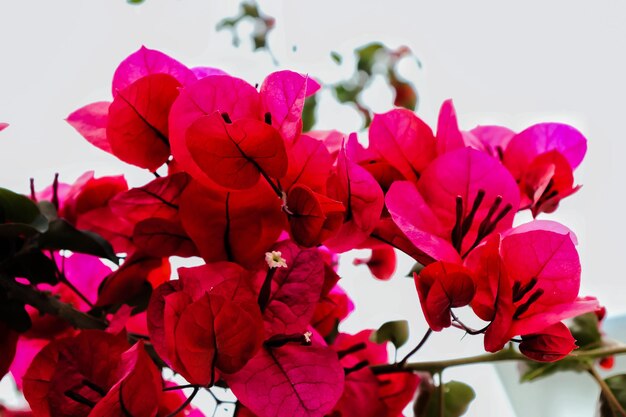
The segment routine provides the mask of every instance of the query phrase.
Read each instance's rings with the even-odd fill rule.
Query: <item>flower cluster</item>
[[[72,185],[56,183],[31,198],[52,201],[57,215],[73,225],[104,237],[125,260],[119,268],[111,268],[92,255],[54,253],[52,259],[64,275],[60,283],[42,288],[103,323],[97,330],[76,330],[63,321],[29,309],[32,327],[18,338],[13,330],[0,328],[7,363],[30,404],[34,416],[200,416],[181,393],[167,389],[158,367],[168,366],[195,387],[228,386],[238,398],[238,415],[265,417],[291,416],[324,417],[398,417],[414,396],[421,378],[398,364],[396,373],[374,373],[372,366],[389,363],[386,344],[374,342],[373,329],[351,335],[338,332],[338,326],[354,307],[338,283],[337,254],[356,248],[371,248],[372,258],[362,261],[378,279],[389,279],[395,270],[395,249],[405,252],[425,267],[413,277],[425,319],[433,332],[453,325],[484,337],[486,351],[496,352],[513,339],[523,354],[537,361],[556,361],[576,348],[572,335],[562,320],[599,309],[596,299],[578,297],[581,270],[574,233],[556,222],[537,220],[513,228],[517,212],[530,209],[533,216],[554,211],[561,200],[577,190],[572,175],[586,152],[586,140],[575,128],[557,123],[536,124],[519,133],[495,125],[460,131],[451,100],[442,105],[436,132],[409,110],[397,109],[373,117],[366,148],[353,133],[302,131],[303,102],[321,87],[312,77],[289,71],[272,72],[258,88],[212,67],[189,68],[161,52],[142,48],[121,62],[112,79],[113,101],[93,103],[73,112],[66,120],[91,143],[127,163],[154,173],[157,179],[131,190],[122,176],[96,178],[89,172]],[[485,323],[481,330],[471,329],[459,319],[453,309],[467,306]],[[204,265],[178,269],[172,280],[169,257],[202,257]]]

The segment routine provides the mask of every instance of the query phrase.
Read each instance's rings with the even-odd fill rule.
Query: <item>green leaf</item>
[[[407,342],[409,335],[409,331],[408,322],[405,320],[400,320],[396,321],[385,322],[379,329],[372,333],[370,340],[376,343],[383,343],[389,341],[397,348],[399,348]]]
[[[464,383],[456,381],[451,381],[444,384],[444,417],[459,417],[466,413],[470,404],[475,398],[475,392],[470,386]],[[425,416],[430,417],[439,417],[439,395],[437,391],[440,388],[436,388],[435,392],[431,395]]]
[[[18,223],[30,225],[41,232],[46,232],[48,223],[46,219],[40,212],[36,204],[31,200],[24,196],[0,187],[0,223]]]
[[[622,407],[626,409],[626,377],[625,373],[620,375],[616,375],[609,378],[605,379],[605,381]],[[599,399],[600,405],[600,417],[620,417],[619,414],[612,411],[611,407],[603,394],[601,394]]]
[[[527,362],[520,378],[520,382],[528,382],[551,375],[557,372],[564,371],[570,371],[581,372],[585,370],[586,366],[581,362],[570,360],[565,361],[560,361],[548,363],[538,362]]]
[[[413,278],[414,275],[412,274],[416,273],[419,274],[424,267],[425,266],[418,262],[416,262],[413,266],[409,272],[406,276],[410,278]]]
[[[130,4],[140,4],[144,2],[144,0],[128,0],[126,1]]]
[[[312,129],[316,122],[317,95],[318,94],[314,94],[306,99],[304,105],[302,113],[303,132],[307,132]]]
[[[113,250],[112,246],[103,238],[94,232],[77,229],[66,221],[62,219],[58,219],[49,223],[49,229],[46,233],[42,234],[39,239],[39,248],[55,250],[65,249],[81,253],[88,254],[108,259],[116,263],[119,261]]]
[[[45,283],[53,285],[58,282],[57,270],[56,266],[52,260],[40,251],[36,250],[20,253],[10,258],[5,260],[2,264],[1,272],[11,277],[19,277],[28,279],[33,284]]]
[[[6,297],[6,294],[0,294],[0,320],[6,323],[8,327],[17,332],[21,333],[25,332],[31,328],[32,324],[30,317],[25,308],[25,304],[17,300]],[[7,277],[0,278],[3,279]]]
[[[48,221],[52,221],[57,219],[58,215],[57,210],[55,206],[52,202],[43,200],[44,201],[38,201],[37,204],[41,214],[45,216]]]
[[[602,337],[599,328],[599,322],[597,316],[592,312],[575,317],[569,327],[573,337],[576,339],[576,343],[581,349],[597,347],[601,345]]]
[[[337,64],[339,65],[342,63],[343,59],[343,57],[338,53],[334,51],[331,51],[330,55],[332,60]]]
[[[377,53],[382,50],[386,50],[385,46],[379,43],[372,43],[364,46],[355,50],[358,58],[357,67],[358,71],[363,71],[369,75],[372,75],[374,66],[377,62]]]

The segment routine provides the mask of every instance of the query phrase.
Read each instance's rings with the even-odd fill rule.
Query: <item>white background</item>
[[[468,129],[477,124],[498,123],[519,130],[537,121],[560,121],[574,124],[590,141],[586,160],[576,174],[577,182],[585,185],[579,192],[562,203],[557,218],[578,233],[583,269],[583,292],[599,297],[611,314],[626,312],[624,268],[626,149],[623,126],[626,90],[626,3],[619,1],[385,1],[354,0],[330,1],[261,1],[261,8],[278,20],[269,41],[281,67],[300,70],[329,83],[349,74],[349,65],[337,68],[328,55],[333,50],[347,55],[355,47],[372,40],[382,40],[391,46],[408,45],[423,64],[422,70],[409,61],[402,68],[416,84],[420,95],[418,114],[433,126],[440,103],[447,98],[454,98],[462,128]],[[217,66],[254,84],[262,81],[264,75],[276,69],[267,53],[252,53],[244,29],[242,47],[233,49],[228,32],[215,33],[216,22],[237,12],[237,1],[191,0],[148,0],[141,6],[128,5],[122,0],[58,0],[20,1],[0,0],[0,120],[12,125],[0,134],[0,185],[26,193],[30,176],[41,187],[48,184],[56,171],[69,183],[84,171],[95,168],[98,176],[126,172],[132,185],[146,182],[151,176],[118,161],[88,144],[63,120],[72,110],[93,101],[110,99],[110,80],[117,64],[142,44],[165,52],[189,65]],[[363,269],[350,268],[351,259],[345,259],[343,284],[356,300],[357,312],[346,323],[345,330],[375,327],[389,319],[410,318],[415,340],[425,331],[411,279],[401,278],[411,263],[404,259],[396,279],[387,283],[374,282]],[[507,401],[491,367],[486,366],[452,370],[445,375],[463,380],[477,387],[478,397],[469,414],[479,416],[509,416]],[[457,356],[480,351],[481,341],[451,330],[435,336],[421,354],[421,360]],[[357,130],[361,121],[350,108],[337,106],[325,91],[318,127]],[[391,100],[385,87],[377,84],[368,97],[374,109],[381,112],[390,109]]]

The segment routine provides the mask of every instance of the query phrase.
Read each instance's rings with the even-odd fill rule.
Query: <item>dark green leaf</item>
[[[126,1],[130,4],[140,4],[144,2],[144,0],[128,0]]]
[[[53,285],[58,282],[57,270],[56,266],[52,260],[40,251],[36,250],[20,253],[8,259],[3,262],[0,271],[11,277],[19,277],[28,279],[33,284],[45,283]]]
[[[79,230],[75,228],[65,220],[58,219],[50,223],[48,231],[40,236],[39,245],[42,249],[48,249],[55,250],[66,249],[71,251],[93,255],[110,260],[117,263],[119,259],[116,256],[111,245],[103,238],[97,234],[89,231]]]
[[[40,212],[36,204],[31,200],[24,196],[0,187],[0,223],[14,223],[29,224],[43,233],[47,228],[47,220]]]
[[[599,329],[599,322],[597,316],[592,312],[575,317],[569,327],[573,337],[576,339],[576,343],[581,349],[599,347],[602,339]]]
[[[406,276],[412,278],[413,278],[414,275],[412,274],[416,273],[419,274],[424,267],[425,266],[418,262],[416,262],[413,266],[409,272]]]
[[[333,50],[330,54],[331,58],[335,63],[340,65],[341,64],[343,60],[342,56],[338,53],[334,51]]]
[[[30,329],[32,323],[29,315],[25,309],[25,305],[20,301],[6,297],[6,294],[0,294],[0,320],[7,324],[9,328],[17,332],[22,333]],[[7,277],[0,278],[3,279]]]
[[[383,51],[387,48],[379,43],[371,43],[355,50],[358,59],[357,66],[357,70],[363,71],[369,75],[372,75],[374,67],[377,61],[377,55],[379,51]]]
[[[459,417],[466,413],[470,404],[475,398],[475,392],[469,385],[456,381],[451,381],[444,384],[444,417]],[[430,417],[439,417],[439,395],[437,391],[440,388],[436,388],[434,393],[431,395],[429,404],[425,416]]]
[[[605,379],[605,381],[622,407],[626,409],[626,374],[616,375],[609,378]],[[603,394],[602,393],[599,400],[600,402],[600,410],[599,417],[620,417],[620,415],[612,411],[611,407]]]
[[[583,363],[570,360],[566,361],[560,361],[548,363],[540,362],[529,362],[525,364],[520,378],[520,382],[528,382],[551,375],[557,372],[564,371],[573,371],[580,372],[585,370],[586,368]]]
[[[392,321],[384,323],[379,329],[372,333],[370,340],[377,343],[391,342],[397,349],[407,342],[409,335],[409,331],[408,322],[405,320],[399,320],[397,321]]]
[[[46,217],[48,221],[52,221],[57,219],[58,215],[57,210],[55,206],[52,202],[43,200],[45,201],[39,201],[38,200],[37,205],[42,215]]]

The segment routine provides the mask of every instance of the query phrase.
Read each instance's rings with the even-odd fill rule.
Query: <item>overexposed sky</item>
[[[260,7],[278,20],[269,40],[281,68],[296,69],[331,83],[350,72],[349,66],[337,67],[329,57],[330,50],[346,54],[363,43],[380,39],[391,46],[408,45],[423,64],[422,70],[409,61],[402,68],[418,88],[420,99],[418,114],[433,125],[440,103],[447,98],[454,98],[462,129],[488,123],[504,124],[518,131],[537,121],[558,121],[571,123],[585,134],[590,142],[587,158],[575,176],[584,188],[563,203],[557,218],[578,233],[583,267],[584,294],[596,295],[612,314],[626,313],[625,241],[626,233],[626,137],[622,127],[626,106],[626,1],[458,1],[260,0]],[[134,185],[151,179],[148,174],[118,161],[84,141],[63,119],[73,110],[93,101],[110,99],[110,81],[117,63],[142,45],[164,51],[186,64],[216,66],[256,84],[268,73],[276,69],[267,53],[252,53],[244,32],[242,47],[233,49],[228,32],[215,33],[215,25],[221,18],[237,14],[238,1],[214,0],[148,0],[141,6],[130,6],[123,0],[50,0],[18,1],[0,0],[0,120],[12,125],[0,134],[0,186],[26,192],[29,178],[34,176],[39,188],[49,183],[56,171],[68,183],[90,168],[98,175],[126,173]],[[417,339],[425,329],[411,280],[399,278],[389,283],[373,282],[362,269],[353,269],[346,258],[344,287],[353,293],[360,312],[345,324],[349,330],[378,325],[389,319],[410,318]],[[506,401],[493,394],[498,388],[491,369],[450,371],[449,375],[487,386],[469,415],[507,416]],[[322,101],[318,127],[348,131],[360,128],[360,121],[354,110],[336,105],[327,90]],[[433,344],[423,350],[424,358],[459,355],[480,350],[480,340],[459,340],[461,335],[452,331],[433,338]],[[389,93],[380,86],[367,95],[374,109],[381,112],[391,108]],[[405,260],[400,276],[411,262]]]

